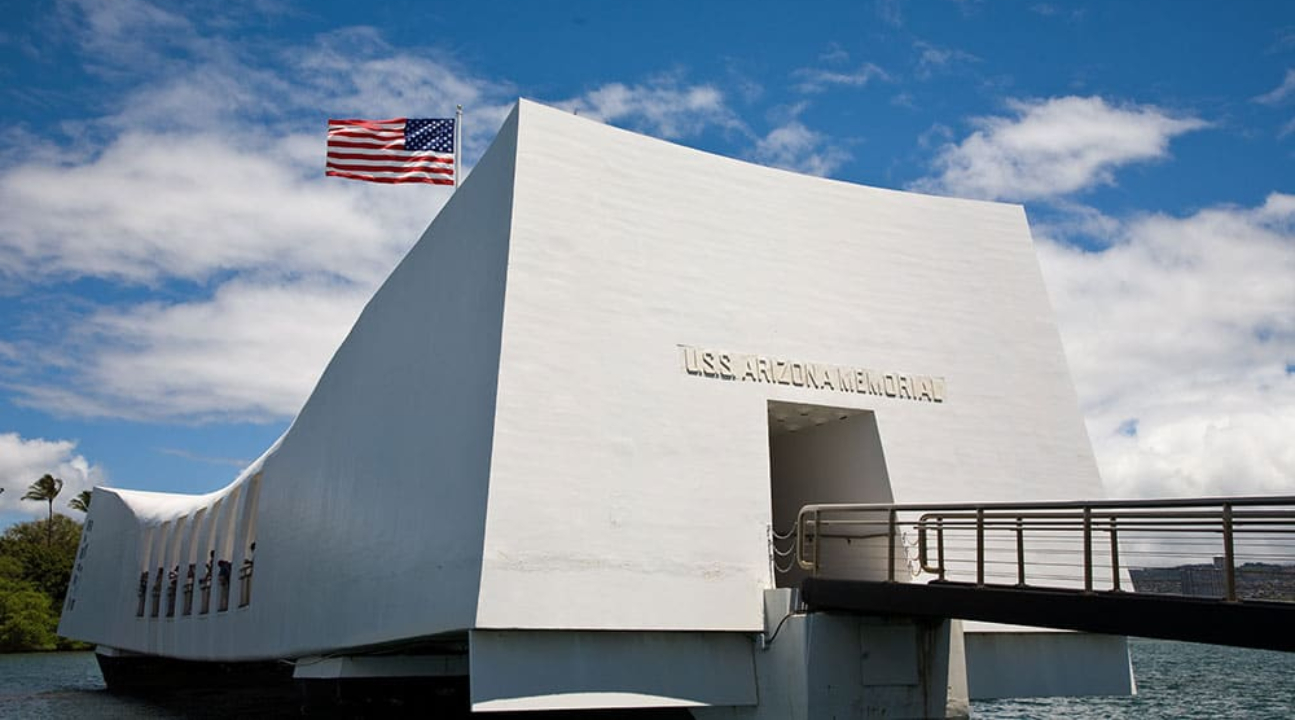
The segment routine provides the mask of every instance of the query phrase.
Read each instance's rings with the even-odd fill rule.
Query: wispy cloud
[[[904,25],[904,18],[903,7],[905,0],[874,0],[874,9],[878,17],[885,23],[894,27],[899,28]]]
[[[955,71],[971,64],[980,62],[980,58],[970,53],[954,48],[941,47],[919,39],[914,44],[914,48],[918,51],[915,74],[919,79],[927,79],[939,73]]]
[[[1063,17],[1069,20],[1080,20],[1086,15],[1086,9],[1082,8],[1063,8],[1057,4],[1044,2],[1045,3],[1037,3],[1029,7],[1031,12],[1046,17]]]
[[[819,56],[819,60],[831,64],[843,64],[849,61],[850,54],[839,44],[833,41]]]
[[[1154,106],[1140,105],[1113,106],[1100,97],[1070,97],[1043,100],[1009,100],[1012,116],[979,118],[972,121],[977,130],[956,145],[944,145],[933,162],[937,174],[913,184],[917,190],[987,199],[1024,201],[1059,197],[1102,184],[1114,183],[1114,170],[1131,163],[1146,162],[1167,157],[1169,141],[1178,135],[1209,126],[1199,118],[1175,115]]]
[[[694,136],[711,127],[739,130],[743,125],[727,103],[723,92],[711,84],[686,84],[674,75],[668,75],[640,84],[609,83],[593,89],[578,97],[556,102],[557,106],[603,122],[622,124],[634,129],[671,139]]]
[[[1281,104],[1293,95],[1295,95],[1295,68],[1288,69],[1282,82],[1275,88],[1268,92],[1253,98],[1253,101],[1261,104],[1272,105]]]
[[[1117,496],[1221,495],[1285,492],[1295,471],[1295,378],[1287,370],[1295,355],[1295,256],[1295,195],[1274,194],[1256,208],[1215,207],[1183,217],[1155,214],[1120,221],[1090,210],[1067,227],[1036,227],[1040,258],[1107,488]],[[1101,232],[1109,241],[1097,253],[1077,249],[1063,238],[1064,234]]]
[[[820,68],[802,68],[793,72],[793,77],[800,79],[794,88],[801,93],[819,93],[834,87],[863,87],[875,80],[889,80],[890,76],[880,67],[872,63],[864,63],[855,69],[847,71],[832,70]]]
[[[247,458],[233,458],[209,456],[177,448],[161,448],[157,451],[162,454],[206,464],[244,468],[252,461]]]

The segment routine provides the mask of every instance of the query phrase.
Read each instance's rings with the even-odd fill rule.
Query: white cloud
[[[817,93],[822,92],[834,86],[862,87],[874,80],[890,80],[889,75],[880,67],[872,63],[865,63],[853,71],[840,71],[815,68],[801,68],[792,74],[802,80],[794,88],[803,93]]]
[[[1277,87],[1265,94],[1255,97],[1254,101],[1262,104],[1273,105],[1280,104],[1288,98],[1295,94],[1295,69],[1288,69],[1282,83]]]
[[[671,139],[697,135],[712,126],[729,129],[739,129],[743,126],[726,103],[723,93],[711,84],[683,85],[675,77],[662,77],[644,84],[632,85],[612,83],[601,86],[579,97],[555,103],[560,107],[603,122],[625,124],[637,130]]]
[[[1217,495],[1295,492],[1295,378],[1289,369],[1295,361],[1295,206],[1295,196],[1274,194],[1258,208],[1214,207],[1186,217],[1151,215],[1116,224],[1113,245],[1098,252],[1086,252],[1056,241],[1039,240],[1040,255],[1092,439],[1108,489],[1116,496]],[[1111,219],[1086,217],[1078,225],[1098,222],[1110,230]]]
[[[92,276],[150,285],[172,277],[201,282],[225,273],[340,274],[354,281],[372,283],[384,276],[450,194],[448,188],[378,187],[323,177],[323,131],[327,116],[403,115],[411,108],[449,115],[456,101],[466,105],[465,157],[469,160],[486,145],[513,101],[510,85],[482,80],[431,53],[393,49],[372,28],[345,28],[302,45],[273,50],[285,60],[273,70],[253,65],[259,54],[205,39],[186,21],[138,0],[124,3],[79,0],[64,7],[68,20],[95,59],[110,53],[130,69],[133,85],[120,94],[116,109],[100,117],[66,127],[66,146],[53,152],[49,142],[36,144],[25,156],[11,157],[0,173],[0,284]],[[189,38],[162,63],[128,52],[142,36],[175,31]]]
[[[66,502],[80,492],[105,483],[106,475],[101,467],[90,463],[84,456],[75,452],[77,442],[68,440],[25,439],[16,433],[0,433],[0,486],[6,490],[0,496],[0,512],[12,511],[35,516],[43,516],[49,511],[45,502],[23,501],[21,497],[32,483],[47,473],[64,480],[64,486],[54,505],[54,511],[76,516],[75,512],[67,509]]]
[[[939,174],[913,184],[919,190],[977,198],[1020,201],[1057,197],[1102,184],[1114,183],[1114,170],[1128,164],[1166,158],[1171,138],[1208,125],[1198,118],[1174,116],[1156,106],[1112,106],[1100,97],[1068,97],[1039,101],[1008,101],[1014,116],[979,118],[973,122],[978,129],[958,144],[944,146],[933,163]]]
[[[0,374],[17,402],[59,415],[168,421],[279,420],[296,413],[362,306],[450,195],[445,188],[379,186],[323,178],[323,128],[328,116],[447,115],[465,105],[465,154],[470,162],[493,136],[516,96],[511,84],[480,79],[434,48],[394,49],[371,27],[342,28],[293,47],[265,46],[224,31],[211,36],[206,30],[238,16],[185,18],[141,1],[71,0],[60,7],[60,20],[94,72],[118,85],[101,116],[58,126],[61,133],[6,156],[0,177],[0,285],[9,293],[33,286],[59,287],[58,313],[15,319],[0,352]],[[740,125],[716,87],[664,77],[640,85],[608,84],[570,102],[588,114],[671,137]],[[84,277],[103,278],[132,299],[75,298],[69,312],[65,281]]]
[[[446,198],[446,193],[419,188],[379,188],[322,178],[322,135],[296,135],[272,140],[184,134],[132,133],[119,137],[97,157],[78,164],[28,163],[0,173],[0,214],[7,219],[0,233],[0,274],[31,279],[46,276],[94,276],[149,283],[168,277],[204,281],[217,272],[240,271],[299,273],[341,272],[356,280],[380,280]]]
[[[57,384],[13,382],[19,403],[66,415],[120,417],[147,420],[278,420],[296,414],[374,289],[371,285],[309,281],[263,284],[240,278],[223,284],[212,298],[176,303],[150,303],[98,312],[75,326],[68,347],[30,348],[32,362],[48,367],[47,354],[64,353],[79,360],[74,364],[52,360],[71,369]]]
[[[838,145],[832,144],[829,137],[808,128],[798,120],[793,118],[758,140],[750,156],[755,162],[817,176],[826,176],[851,159],[850,153]]]

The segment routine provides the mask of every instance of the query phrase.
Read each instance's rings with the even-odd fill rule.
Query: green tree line
[[[20,652],[80,648],[81,644],[58,637],[56,631],[80,540],[82,524],[65,515],[54,512],[54,501],[62,490],[63,481],[47,474],[32,484],[23,496],[24,500],[46,502],[48,507],[46,519],[15,524],[0,534],[0,652]],[[90,503],[91,491],[83,491],[68,504],[74,509],[86,513]]]

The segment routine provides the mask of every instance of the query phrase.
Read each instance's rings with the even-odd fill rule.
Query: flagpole
[[[462,125],[463,115],[463,106],[460,104],[456,106],[456,121],[454,129],[454,187],[457,191],[459,185],[462,171],[461,158]]]

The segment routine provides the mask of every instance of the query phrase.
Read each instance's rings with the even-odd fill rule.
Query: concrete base
[[[950,634],[949,677],[945,717],[954,720],[964,720],[970,717],[970,697],[963,622],[959,620],[951,620]]]
[[[756,650],[756,675],[760,701],[754,707],[692,708],[692,714],[699,720],[725,719],[760,720],[813,720],[821,718],[945,718],[949,683],[950,622],[874,617],[832,613],[797,614],[791,612],[792,591],[780,590],[766,594],[766,608],[770,629],[765,646]]]
[[[110,647],[98,646],[95,656],[108,690],[115,693],[142,694],[185,692],[238,688],[245,689],[260,688],[269,690],[292,688],[292,665],[275,661],[245,662],[211,662],[182,660],[122,651]]]
[[[1030,632],[969,632],[965,634],[967,671],[971,699],[1071,696],[1126,695],[1136,693],[1125,637],[1083,633],[1034,631]]]
[[[519,630],[474,630],[469,634],[472,712],[583,710],[755,705],[757,698],[753,666],[753,633],[718,632],[529,631]]]

